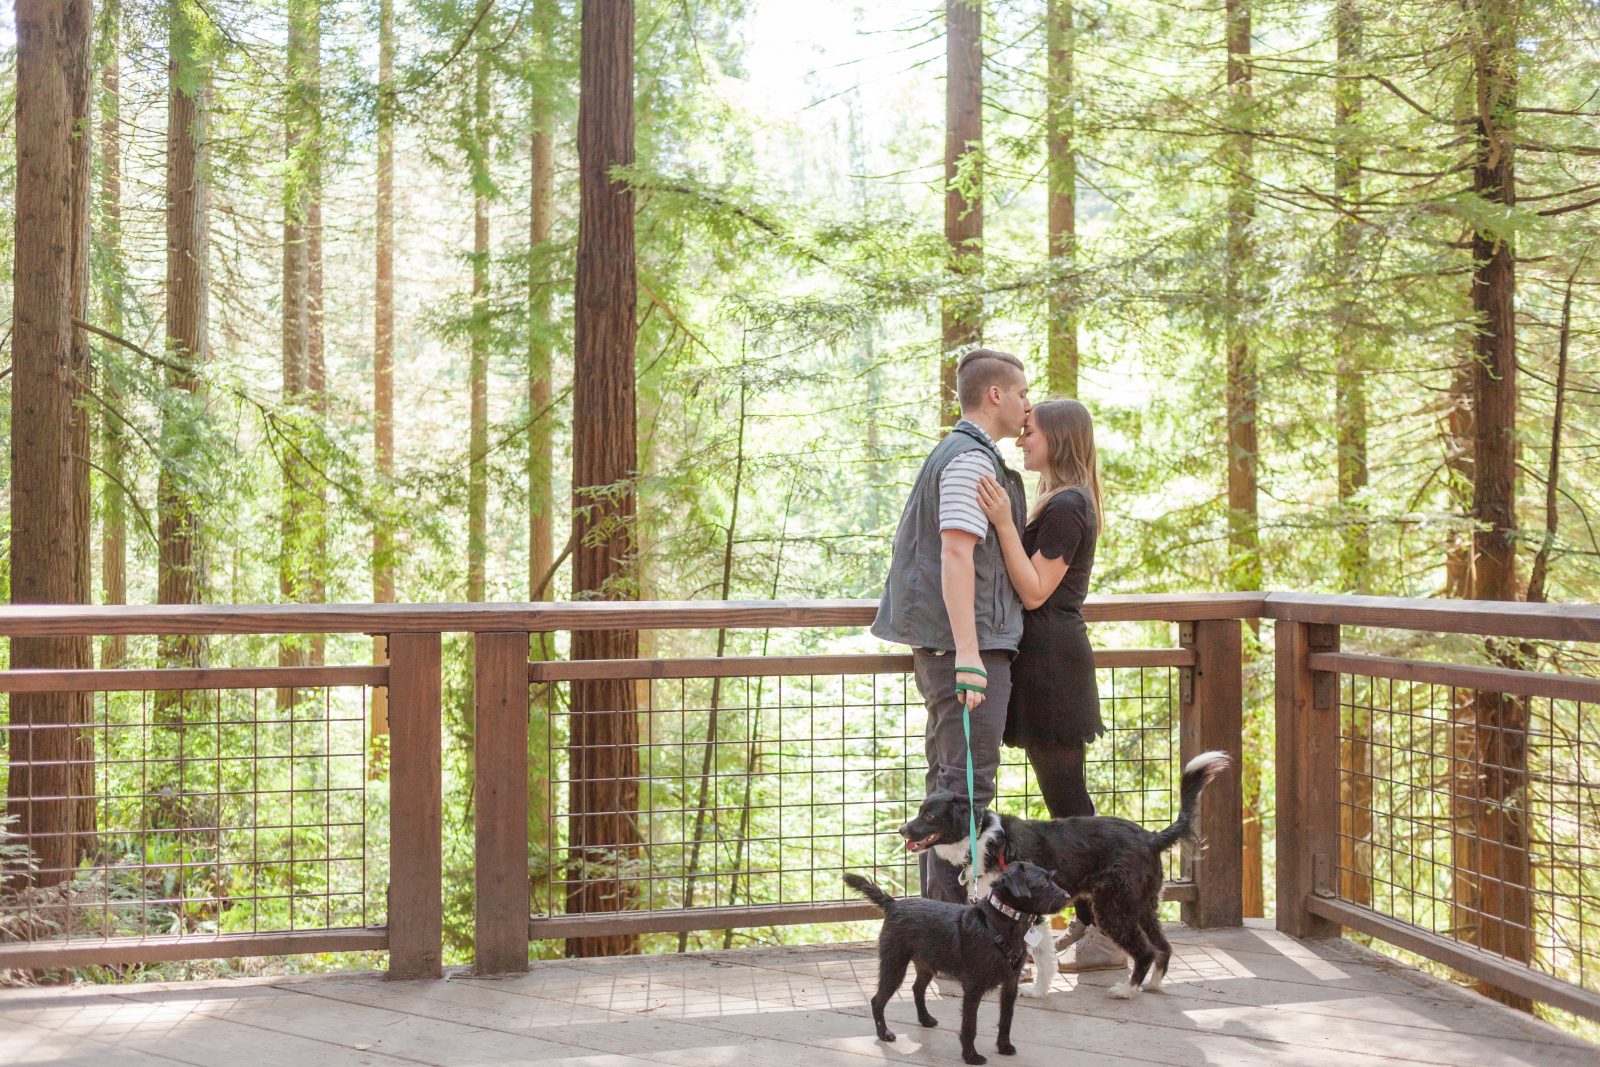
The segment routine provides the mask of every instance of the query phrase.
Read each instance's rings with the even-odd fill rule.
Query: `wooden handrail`
[[[821,600],[813,601],[683,601],[471,604],[215,605],[0,605],[0,637],[213,634],[469,632],[546,632],[597,629],[675,629],[861,627],[871,623],[878,603],[871,600]],[[1089,597],[1083,612],[1089,622],[1158,621],[1182,622],[1221,619],[1263,619],[1409,630],[1600,642],[1600,604],[1550,604],[1272,592],[1271,593],[1128,594]]]
[[[1263,596],[1263,617],[1279,621],[1525,638],[1600,642],[1600,604],[1557,604],[1272,592]]]
[[[812,601],[686,601],[469,604],[227,605],[0,605],[0,637],[213,634],[465,632],[544,632],[609,629],[675,629],[861,627],[872,623],[878,605],[875,600],[820,600]],[[1137,594],[1091,597],[1083,608],[1090,622],[1139,621],[1185,621],[1258,618],[1264,598],[1257,593]]]

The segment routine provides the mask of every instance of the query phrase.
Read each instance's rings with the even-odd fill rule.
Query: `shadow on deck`
[[[929,1004],[942,1026],[932,1031],[917,1027],[907,985],[888,1011],[898,1042],[876,1042],[866,1001],[876,980],[875,953],[870,943],[539,963],[525,976],[483,979],[455,973],[446,981],[391,981],[370,973],[160,985],[0,990],[0,1064],[25,1065],[281,1064],[290,1067],[353,1064],[648,1064],[795,1067],[884,1061],[915,1064],[959,1064],[958,1003],[936,998]],[[1044,1000],[1021,998],[1013,1035],[1020,1054],[1012,1060],[994,1056],[996,1010],[991,1000],[980,1013],[979,1050],[998,1064],[1295,1064],[1596,1065],[1600,1049],[1545,1024],[1344,941],[1302,942],[1253,919],[1244,928],[1197,930],[1175,924],[1168,930],[1177,950],[1165,991],[1121,1003],[1104,995],[1118,974],[1062,975]]]

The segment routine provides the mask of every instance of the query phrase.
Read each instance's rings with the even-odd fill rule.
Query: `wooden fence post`
[[[442,941],[441,635],[437,633],[401,633],[389,638],[390,806],[390,874],[388,894],[389,974],[392,978],[438,977],[441,973]]]
[[[1338,937],[1341,926],[1311,913],[1306,906],[1311,896],[1335,893],[1339,814],[1339,707],[1337,674],[1311,671],[1307,657],[1313,652],[1335,652],[1339,646],[1339,626],[1282,621],[1275,624],[1275,690],[1277,833],[1277,929],[1297,937]]]
[[[1242,922],[1242,734],[1242,623],[1237,619],[1224,619],[1182,624],[1179,643],[1194,650],[1196,658],[1191,684],[1182,687],[1184,699],[1180,708],[1180,748],[1184,764],[1202,752],[1224,750],[1234,759],[1234,767],[1209,786],[1201,803],[1199,827],[1205,850],[1192,864],[1192,877],[1198,889],[1198,899],[1181,904],[1181,919],[1191,927],[1239,926]]]
[[[528,860],[528,800],[529,636],[527,632],[475,634],[476,743],[475,752],[475,971],[481,974],[526,972],[528,965],[530,908]]]

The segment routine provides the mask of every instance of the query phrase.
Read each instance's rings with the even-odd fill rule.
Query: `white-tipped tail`
[[[1231,761],[1229,755],[1222,751],[1210,751],[1194,756],[1184,767],[1182,772],[1186,775],[1199,771],[1204,773],[1208,779],[1226,770],[1230,765]]]

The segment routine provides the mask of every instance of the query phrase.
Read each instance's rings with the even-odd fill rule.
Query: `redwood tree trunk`
[[[100,288],[100,316],[107,331],[124,336],[123,295],[120,124],[120,4],[113,2],[102,7],[100,24],[101,84],[101,239],[106,265]],[[126,604],[127,515],[128,503],[125,494],[129,479],[125,430],[120,418],[121,397],[108,346],[99,384],[105,401],[101,422],[101,462],[105,472],[101,519],[102,597],[105,604]],[[127,655],[127,637],[115,634],[101,639],[102,667],[121,667]]]
[[[528,378],[530,423],[528,428],[529,600],[548,599],[548,579],[553,560],[553,413],[550,409],[552,394],[552,285],[548,260],[554,202],[553,142],[554,104],[548,97],[536,97],[531,136],[529,318]],[[541,36],[541,59],[549,55],[548,34]]]
[[[282,399],[285,410],[294,414],[287,436],[293,439],[281,445],[283,488],[280,521],[279,586],[281,599],[288,603],[310,600],[313,512],[311,482],[314,475],[303,453],[309,448],[303,426],[311,380],[310,227],[311,181],[309,159],[317,151],[311,120],[311,75],[315,6],[305,0],[292,0],[289,9],[286,56],[285,143],[286,155],[283,232],[282,303]],[[290,634],[279,641],[279,666],[303,665],[312,662],[307,638]],[[284,687],[276,692],[279,706],[287,706],[295,691]]]
[[[1361,162],[1356,121],[1362,106],[1361,79],[1352,69],[1361,54],[1360,24],[1355,0],[1338,0],[1334,15],[1338,70],[1335,92],[1335,134],[1334,193],[1342,211],[1336,223],[1338,253],[1343,272],[1341,297],[1335,315],[1337,478],[1342,527],[1340,565],[1342,592],[1366,593],[1370,553],[1369,534],[1358,500],[1368,481],[1367,442],[1367,411],[1360,315],[1356,294],[1360,284],[1358,260],[1361,240],[1360,224],[1351,216],[1361,198]]]
[[[1050,0],[1047,16],[1047,147],[1049,255],[1059,268],[1072,268],[1076,253],[1076,154],[1072,142],[1075,120],[1073,96],[1075,38],[1073,0]],[[1074,292],[1060,283],[1051,290],[1048,325],[1048,389],[1051,394],[1077,397],[1079,369],[1078,334]]]
[[[377,102],[377,194],[374,350],[374,451],[380,487],[391,483],[394,475],[393,386],[394,364],[394,287],[393,258],[394,225],[394,23],[393,0],[380,0],[379,55],[379,86]],[[376,512],[373,537],[373,596],[376,603],[393,603],[395,596],[393,533],[387,508],[381,500]],[[373,739],[388,734],[388,703],[386,686],[373,689],[370,733]],[[380,665],[388,663],[387,637],[379,634],[373,638],[373,662]]]
[[[169,53],[166,206],[167,252],[166,277],[166,348],[175,366],[167,370],[167,386],[200,402],[200,371],[207,359],[208,199],[204,162],[209,66],[190,7],[176,0],[168,6]],[[203,578],[199,512],[191,489],[163,465],[158,486],[158,603],[191,604],[200,602]],[[203,645],[197,637],[183,635],[161,640],[161,660],[173,666],[199,666]],[[163,425],[163,451],[172,455],[189,446],[182,435],[190,431],[183,423]]]
[[[1530,962],[1533,949],[1527,788],[1529,712],[1526,698],[1479,692],[1473,702],[1470,774],[1457,774],[1458,784],[1466,787],[1458,800],[1456,830],[1468,833],[1471,845],[1455,858],[1457,922],[1468,919],[1479,947],[1510,960]],[[1515,543],[1517,528],[1515,509],[1517,375],[1515,317],[1515,251],[1509,235],[1478,230],[1473,239],[1472,303],[1477,323],[1472,365],[1472,392],[1474,412],[1473,517],[1479,523],[1472,542],[1472,588],[1475,599],[1516,600]],[[1513,123],[1516,104],[1517,0],[1479,0],[1468,7],[1475,20],[1476,146],[1473,175],[1474,193],[1490,204],[1510,206],[1516,202]],[[1484,991],[1511,1005],[1531,1010],[1531,1001],[1486,987]],[[1505,663],[1517,666],[1514,652],[1501,650]]]
[[[490,150],[488,125],[490,96],[489,52],[482,46],[476,50],[472,145],[469,151],[474,202],[474,225],[469,386],[470,395],[467,575],[467,601],[476,602],[484,600],[486,585],[488,466],[489,257],[490,251],[489,193],[491,178],[489,171]]]
[[[72,323],[88,314],[90,6],[87,0],[19,0],[17,5],[16,198],[12,352],[11,589],[14,603],[85,603],[89,601],[88,415],[78,402],[91,372],[87,339]],[[37,864],[36,884],[68,881],[93,832],[92,753],[83,725],[89,720],[90,700],[82,694],[12,695],[8,811]],[[12,667],[83,668],[93,666],[88,638],[13,638]]]
[[[635,357],[636,325],[634,199],[627,185],[611,178],[611,168],[633,163],[633,0],[589,0],[583,5],[578,146],[580,194],[579,244],[575,299],[573,598],[627,599],[632,596],[634,480],[637,466]],[[625,680],[572,684],[569,885],[568,912],[617,911],[627,907],[633,892],[616,876],[642,844],[634,813],[638,807],[638,735],[634,684]],[[631,658],[637,655],[636,631],[580,631],[572,637],[574,659]],[[584,956],[636,952],[637,939],[628,934],[569,939],[568,955]]]
[[[1234,590],[1260,590],[1262,582],[1258,532],[1257,485],[1257,361],[1247,326],[1253,299],[1248,274],[1253,253],[1249,231],[1254,215],[1251,121],[1251,11],[1249,0],[1226,0],[1227,84],[1226,119],[1229,129],[1222,152],[1227,186],[1224,291],[1226,370],[1226,420],[1229,580]],[[1257,760],[1242,761],[1244,812],[1242,870],[1244,915],[1263,915],[1261,788]]]
[[[946,0],[947,32],[946,140],[945,145],[945,231],[951,268],[958,282],[975,276],[981,271],[983,222],[982,191],[982,70],[981,13],[978,0]],[[956,395],[956,365],[963,350],[981,342],[982,297],[957,292],[942,301],[942,348],[941,371],[942,425],[951,426],[960,415]]]
[[[1335,136],[1334,191],[1341,210],[1335,223],[1343,286],[1334,319],[1338,501],[1341,526],[1341,591],[1365,593],[1368,585],[1369,537],[1359,498],[1367,483],[1367,407],[1364,389],[1364,354],[1358,308],[1360,225],[1352,216],[1361,197],[1358,115],[1362,105],[1361,82],[1352,68],[1360,53],[1360,25],[1355,0],[1338,0],[1334,14],[1338,72],[1335,90]],[[1357,903],[1372,903],[1373,763],[1371,711],[1353,708],[1341,745],[1340,863],[1342,896]]]

